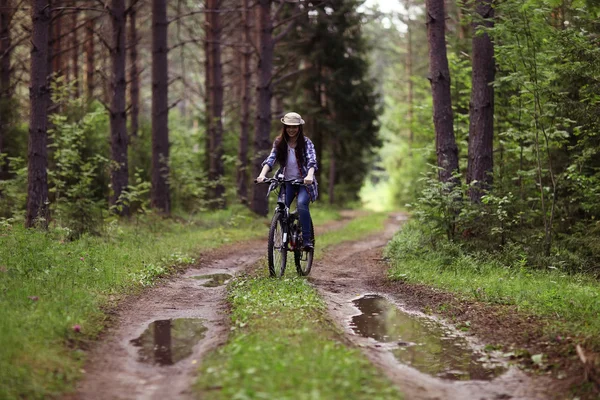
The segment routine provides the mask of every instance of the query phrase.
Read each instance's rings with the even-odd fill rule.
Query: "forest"
[[[193,394],[198,398],[295,398],[286,383],[255,386],[249,376],[271,364],[263,358],[264,337],[281,336],[288,347],[306,338],[324,359],[316,363],[328,370],[310,383],[320,398],[373,398],[412,398],[409,390],[368,354],[362,359],[340,339],[327,310],[337,299],[326,283],[346,278],[333,267],[357,240],[376,253],[361,253],[373,274],[351,284],[346,301],[364,290],[381,281],[409,286],[424,314],[438,314],[459,330],[471,332],[528,372],[549,376],[561,398],[593,398],[600,393],[600,156],[600,3],[595,0],[391,0],[375,3],[353,0],[0,0],[0,321],[0,398],[59,398],[71,392],[84,399],[110,382],[88,381],[89,349],[106,345],[101,336],[112,329],[130,339],[140,332],[115,329],[119,307],[138,295],[168,298],[164,283],[206,267],[204,263],[236,256],[229,285],[213,299],[229,306],[223,314],[232,328],[227,345],[195,351]],[[289,110],[302,114],[304,133],[315,145],[319,199],[310,206],[317,233],[315,273],[308,279],[276,280],[254,274],[265,263],[267,232],[276,198],[254,182],[282,129],[280,120]],[[553,398],[532,378],[530,398]],[[303,365],[314,356],[290,352],[289,366]],[[466,398],[442,386],[430,398]],[[470,315],[455,300],[478,305],[479,316]],[[272,309],[267,292],[282,296],[282,309]],[[357,367],[334,376],[338,360]],[[449,294],[454,300],[440,299],[419,285]],[[259,321],[277,313],[279,320],[269,327]],[[395,217],[400,225],[388,236],[388,226]],[[351,386],[351,379],[371,382],[371,386]],[[211,336],[210,316],[199,314]],[[185,305],[166,301],[165,308],[176,309]],[[131,326],[148,324],[131,316]],[[483,314],[495,316],[492,324],[481,319]],[[492,390],[471,396],[502,395]],[[495,340],[492,327],[504,327]],[[385,271],[372,263],[385,260]]]

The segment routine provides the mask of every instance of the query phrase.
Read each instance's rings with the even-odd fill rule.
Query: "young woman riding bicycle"
[[[255,180],[260,183],[264,181],[267,173],[272,169],[276,161],[280,167],[275,176],[284,173],[284,179],[294,179],[303,180],[305,186],[292,185],[291,183],[285,183],[284,189],[285,193],[286,206],[289,207],[296,196],[298,197],[297,206],[300,222],[302,227],[303,245],[306,250],[311,250],[313,246],[311,239],[311,218],[309,208],[309,203],[315,201],[318,195],[318,185],[313,173],[318,169],[315,149],[311,140],[304,135],[302,126],[305,122],[298,113],[290,112],[280,119],[283,124],[282,132],[275,140],[270,154],[262,163],[263,167],[261,173]]]

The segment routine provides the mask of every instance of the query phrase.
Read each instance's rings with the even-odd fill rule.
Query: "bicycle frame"
[[[295,186],[304,186],[303,181],[294,179],[292,180],[285,180],[281,174],[276,178],[268,178],[261,182],[270,184],[267,197],[276,189],[281,188],[277,201],[277,205],[274,212],[269,232],[268,247],[269,247],[268,256],[269,271],[271,275],[280,277],[284,275],[288,252],[293,252],[297,271],[300,276],[306,276],[310,273],[314,251],[314,247],[307,250],[302,248],[302,239],[301,226],[297,210],[290,212],[290,208],[286,206],[286,189],[281,187],[285,183],[290,183]],[[310,226],[312,239],[314,244],[314,231],[311,219]],[[279,226],[280,231],[276,234]],[[280,257],[275,257],[278,253]],[[280,237],[281,242],[277,241]]]
[[[296,179],[290,179],[286,180],[281,176],[276,178],[269,178],[265,179],[264,183],[270,183],[270,185],[267,194],[267,199],[271,192],[272,192],[279,188],[281,189],[280,193],[278,196],[277,204],[275,212],[280,212],[282,216],[283,242],[284,249],[289,252],[293,250],[288,248],[290,228],[290,208],[286,206],[286,193],[285,189],[282,185],[286,183],[291,183],[295,186],[304,186],[304,182]]]

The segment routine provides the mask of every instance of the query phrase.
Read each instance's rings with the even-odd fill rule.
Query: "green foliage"
[[[533,271],[529,263],[536,261],[529,258],[525,247],[515,244],[507,245],[500,250],[492,252],[482,251],[477,252],[455,241],[439,240],[435,247],[432,247],[429,234],[423,230],[420,224],[415,221],[407,223],[388,245],[385,254],[393,261],[388,275],[393,279],[431,285],[478,300],[498,304],[513,305],[523,312],[539,315],[551,322],[549,329],[567,330],[570,334],[584,336],[596,346],[600,346],[597,336],[600,325],[600,320],[596,317],[600,311],[600,286],[596,280],[582,274],[568,274],[562,271],[560,257],[546,258],[544,267]]]
[[[368,46],[363,33],[361,15],[357,10],[361,2],[354,0],[336,0],[316,5],[313,13],[297,20],[297,28],[286,38],[286,42],[280,47],[284,53],[279,59],[280,64],[287,65],[290,58],[300,57],[315,68],[306,68],[298,82],[291,81],[284,83],[283,91],[292,94],[285,97],[286,107],[301,110],[309,122],[305,127],[307,135],[314,141],[321,158],[318,162],[322,171],[328,171],[331,165],[335,165],[335,203],[342,204],[356,200],[358,192],[367,173],[374,156],[374,148],[380,144],[377,135],[380,110],[379,97],[375,90],[375,78],[369,78]],[[323,172],[320,176],[320,192],[325,196],[330,177]]]
[[[24,219],[24,211],[26,206],[27,186],[27,177],[28,173],[26,163],[22,157],[6,157],[6,154],[0,154],[0,169],[3,164],[8,166],[8,179],[0,180],[0,218],[13,218]]]
[[[96,181],[97,174],[109,163],[106,158],[98,154],[90,154],[86,144],[90,135],[97,129],[98,125],[104,124],[107,119],[107,113],[100,109],[96,109],[83,115],[81,119],[70,122],[66,115],[54,114],[50,116],[50,122],[54,129],[49,130],[51,155],[54,167],[49,171],[49,182],[50,192],[53,196],[53,206],[51,211],[57,223],[69,229],[75,238],[86,232],[98,233],[102,224],[102,209],[106,207],[104,200],[98,196]]]

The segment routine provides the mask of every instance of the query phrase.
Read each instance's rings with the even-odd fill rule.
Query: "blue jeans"
[[[298,196],[297,205],[300,223],[302,228],[303,244],[305,245],[309,244],[312,245],[311,236],[311,218],[309,208],[310,198],[306,187],[302,186],[294,186],[287,182],[285,185],[286,206],[289,208],[296,195]]]

